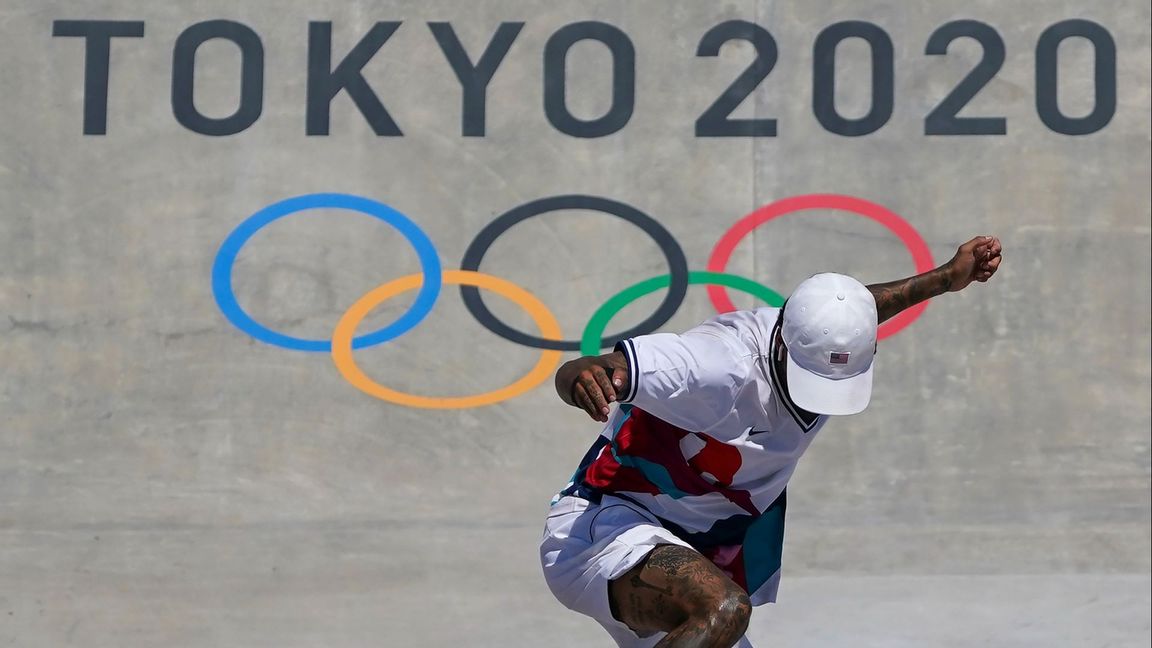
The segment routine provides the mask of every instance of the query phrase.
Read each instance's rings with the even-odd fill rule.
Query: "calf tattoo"
[[[650,553],[643,564],[614,584],[613,613],[640,634],[662,631],[669,633],[655,645],[659,648],[687,648],[699,646],[731,646],[745,631],[751,608],[746,594],[710,561],[694,550],[677,545],[660,545]]]
[[[661,588],[646,582],[641,578],[639,574],[635,574],[631,577],[630,582],[634,588],[643,589],[645,588],[653,590],[662,594],[672,596],[672,588],[670,587]]]
[[[685,569],[699,562],[702,557],[699,553],[679,546],[671,545],[664,545],[652,551],[646,563],[648,567],[660,569],[670,576],[680,575]]]

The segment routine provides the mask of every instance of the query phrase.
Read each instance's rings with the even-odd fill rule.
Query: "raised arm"
[[[962,290],[974,281],[985,282],[995,273],[1001,261],[1001,244],[998,238],[991,236],[978,236],[960,246],[952,259],[934,270],[905,279],[867,286],[876,300],[878,321],[883,322],[915,304],[945,293]]]

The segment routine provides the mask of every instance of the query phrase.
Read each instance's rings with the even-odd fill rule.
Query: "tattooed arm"
[[[995,273],[1001,261],[1001,245],[999,239],[991,236],[978,236],[960,246],[955,256],[947,263],[931,271],[901,280],[867,286],[876,300],[878,319],[881,323],[915,304],[950,291],[958,291],[968,286],[972,281],[985,282]]]

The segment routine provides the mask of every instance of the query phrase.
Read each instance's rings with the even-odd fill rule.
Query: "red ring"
[[[897,214],[878,204],[851,196],[831,194],[809,194],[782,199],[759,208],[733,225],[718,241],[707,264],[707,270],[711,272],[725,272],[733,250],[744,237],[757,227],[777,217],[798,211],[816,209],[834,209],[854,213],[878,222],[896,235],[904,244],[912,256],[917,274],[932,270],[935,266],[930,250],[920,234],[907,222]],[[927,302],[922,302],[902,312],[880,325],[877,339],[883,339],[895,334],[909,325],[921,315],[927,306]],[[714,308],[721,313],[737,310],[723,286],[708,286],[707,292]]]

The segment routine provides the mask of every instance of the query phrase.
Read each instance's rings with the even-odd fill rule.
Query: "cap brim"
[[[787,388],[791,399],[798,407],[813,413],[829,415],[847,415],[856,414],[864,410],[869,403],[872,389],[874,363],[869,365],[867,370],[855,376],[837,380],[816,375],[804,369],[794,362],[792,356],[787,355]]]

